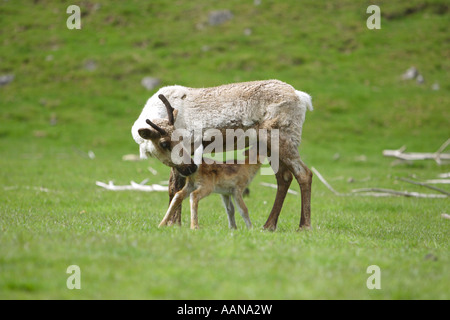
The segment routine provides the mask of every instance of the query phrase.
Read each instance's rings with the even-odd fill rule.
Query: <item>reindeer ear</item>
[[[156,131],[152,130],[148,128],[142,128],[138,130],[139,135],[144,139],[148,140],[152,139],[156,139],[161,137],[160,133]]]

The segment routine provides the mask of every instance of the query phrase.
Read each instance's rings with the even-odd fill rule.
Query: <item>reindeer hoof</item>
[[[305,226],[298,226],[300,227],[296,230],[299,232],[303,231],[307,231],[312,230],[312,228],[309,224],[308,226],[304,225]]]
[[[267,224],[263,226],[263,230],[265,231],[269,231],[272,232],[276,231],[277,226],[272,224]]]

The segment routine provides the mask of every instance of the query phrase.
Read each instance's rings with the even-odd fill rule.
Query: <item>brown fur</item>
[[[253,164],[246,163],[240,164],[235,164],[217,163],[207,164],[204,160],[198,168],[197,172],[187,177],[183,189],[177,192],[171,201],[168,211],[159,226],[170,225],[173,220],[182,202],[186,197],[191,196],[191,229],[196,229],[199,227],[198,222],[198,201],[212,193],[217,193],[221,194],[224,206],[228,214],[229,228],[236,228],[234,216],[234,208],[230,198],[233,197],[236,205],[246,224],[247,228],[251,228],[252,226],[247,208],[242,198],[244,191],[259,170],[261,163]]]

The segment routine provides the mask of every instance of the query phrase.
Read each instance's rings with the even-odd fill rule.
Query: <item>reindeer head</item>
[[[175,145],[179,143],[178,141],[172,141],[171,137],[175,129],[174,124],[174,120],[178,110],[174,110],[164,95],[160,94],[158,97],[163,102],[166,107],[168,115],[168,119],[154,119],[152,123],[148,118],[145,122],[152,128],[142,128],[138,130],[139,135],[144,139],[151,140],[155,148],[153,155],[166,165],[176,168],[183,176],[188,176],[196,172],[197,168],[190,156],[183,152],[177,156],[181,157],[183,163],[179,164],[175,164],[171,157],[173,156],[172,150]]]

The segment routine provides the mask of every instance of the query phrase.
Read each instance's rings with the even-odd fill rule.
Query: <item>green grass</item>
[[[260,231],[269,213],[276,191],[262,186],[260,182],[276,183],[274,177],[257,175],[246,200],[255,229],[247,232],[241,217],[237,218],[238,230],[231,232],[218,195],[201,201],[199,211],[200,230],[189,231],[189,208],[184,204],[182,228],[156,228],[169,204],[167,193],[113,192],[96,187],[95,180],[123,184],[148,178],[155,183],[168,179],[169,169],[154,159],[140,162],[122,162],[122,155],[139,151],[129,131],[150,94],[139,83],[145,75],[160,77],[162,85],[178,84],[195,87],[258,79],[280,79],[312,95],[315,110],[307,114],[300,153],[307,164],[318,169],[340,193],[363,187],[379,187],[423,192],[427,190],[394,179],[414,175],[420,180],[435,178],[438,173],[450,171],[448,165],[438,166],[432,161],[391,166],[392,159],[383,158],[381,151],[407,145],[408,151],[433,152],[450,136],[449,114],[448,5],[445,1],[378,1],[382,15],[381,30],[366,29],[366,9],[370,2],[264,1],[257,7],[252,2],[180,1],[173,2],[107,1],[82,1],[82,30],[67,30],[66,25],[68,3],[42,0],[35,4],[30,1],[12,1],[0,3],[0,74],[15,74],[14,81],[0,88],[0,299],[129,299],[450,299],[449,222],[440,215],[449,212],[449,199],[337,197],[315,178],[313,183],[311,232],[298,232],[300,197],[288,195],[275,233]],[[219,26],[208,26],[208,11],[230,8],[235,18]],[[67,267],[74,264],[81,267],[81,290],[66,289]],[[368,290],[366,267],[377,264],[381,270],[381,290]],[[414,64],[425,77],[425,84],[399,80],[401,73]],[[92,72],[82,67],[91,60],[98,66]],[[440,83],[440,91],[430,90],[434,82]],[[95,153],[95,160],[85,156],[90,149]],[[147,170],[150,166],[159,172],[155,177]],[[251,36],[243,35],[246,28],[251,28]],[[356,159],[365,154],[366,162]],[[298,184],[290,187],[299,192]]]

